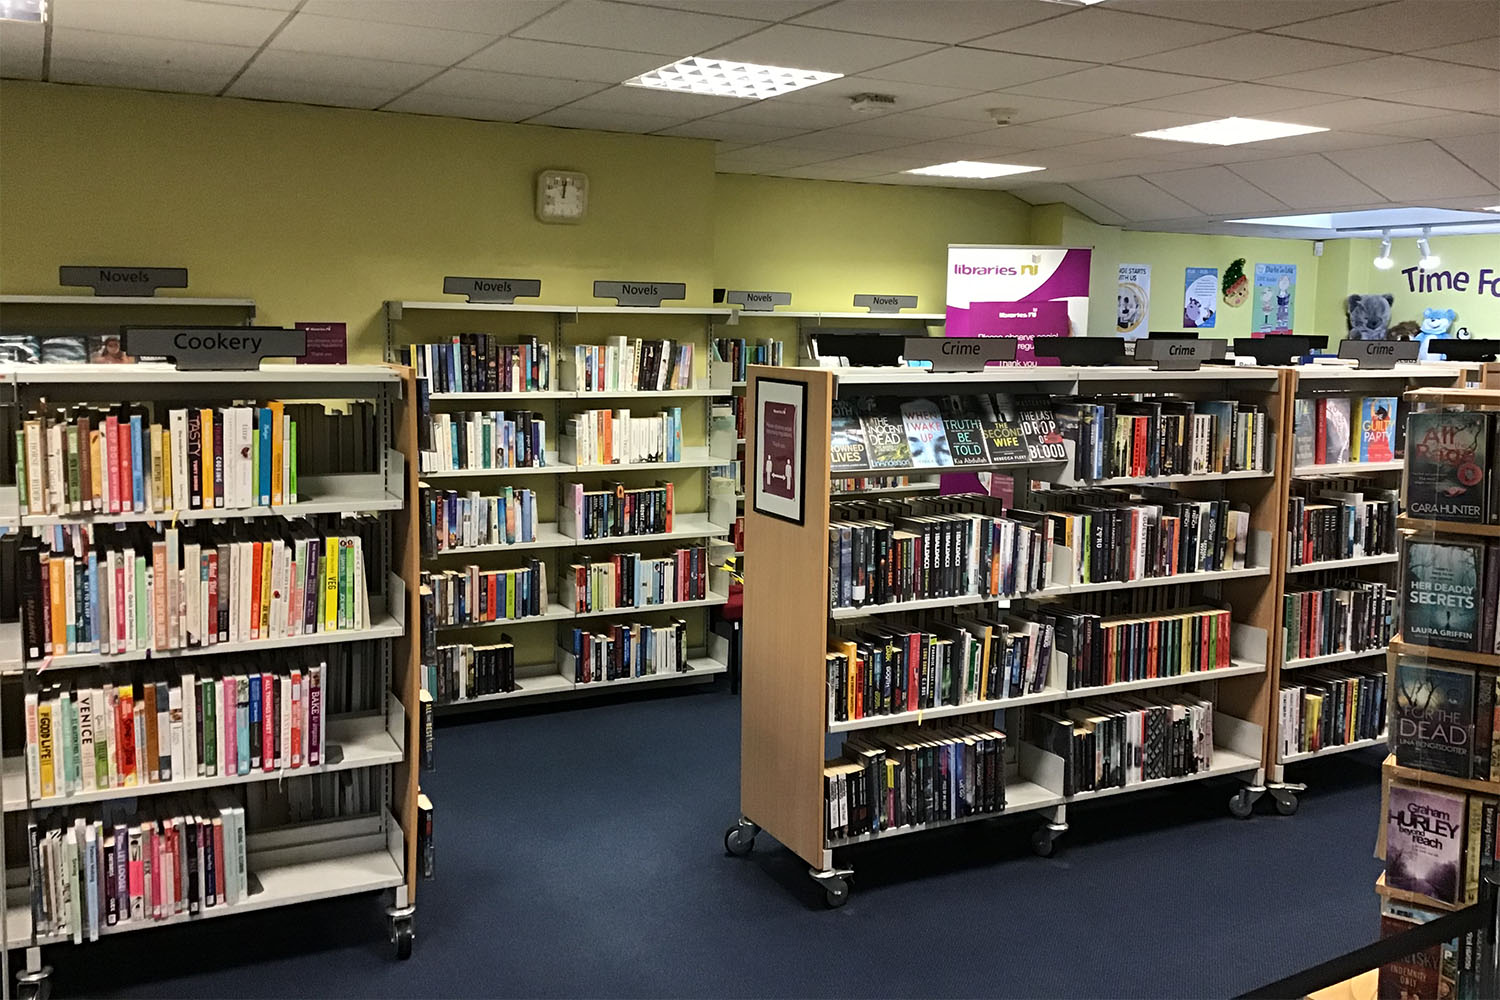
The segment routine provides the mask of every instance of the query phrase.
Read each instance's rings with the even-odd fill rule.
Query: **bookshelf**
[[[1287,626],[1283,621],[1275,630],[1278,637],[1272,659],[1273,733],[1265,792],[1284,816],[1296,812],[1298,795],[1306,784],[1288,779],[1287,766],[1386,742],[1386,734],[1296,750],[1289,733],[1283,740],[1283,715],[1278,701],[1283,685],[1326,684],[1331,678],[1375,673],[1388,650],[1385,643],[1305,657],[1288,655]],[[1320,362],[1288,367],[1291,383],[1284,420],[1293,427],[1300,416],[1317,420],[1317,399],[1351,399],[1351,434],[1357,434],[1361,399],[1367,397],[1399,398],[1412,389],[1448,387],[1464,379],[1466,366],[1444,363],[1402,363],[1389,370],[1353,368],[1348,363]],[[1299,448],[1292,434],[1283,443],[1281,462],[1288,482],[1288,508],[1292,492],[1312,496],[1318,489],[1399,490],[1404,464],[1398,452],[1388,459],[1361,460],[1356,444],[1345,460],[1316,462],[1315,437]],[[1374,581],[1394,586],[1399,576],[1400,552],[1395,551],[1293,565],[1289,553],[1274,583],[1278,607],[1283,605],[1289,593],[1310,591],[1346,580]],[[1397,516],[1397,529],[1408,526],[1405,514]],[[1292,532],[1289,510],[1283,533]],[[1397,419],[1401,422],[1406,408],[1398,404]]]
[[[104,936],[347,895],[384,892],[391,941],[398,958],[409,957],[414,935],[418,835],[419,651],[415,638],[417,536],[407,498],[415,488],[415,385],[409,368],[387,365],[310,366],[271,364],[249,371],[183,371],[161,364],[99,365],[0,365],[0,394],[9,394],[10,418],[67,408],[150,403],[157,418],[174,407],[230,407],[273,400],[322,406],[291,413],[306,442],[319,433],[338,443],[344,430],[360,424],[362,448],[345,456],[307,444],[298,450],[298,500],[290,503],[201,510],[175,506],[129,513],[22,511],[11,467],[4,470],[0,498],[16,533],[25,537],[68,537],[123,525],[154,539],[168,529],[236,532],[222,537],[270,537],[314,514],[331,530],[342,514],[358,520],[370,544],[363,552],[368,596],[367,626],[163,650],[27,656],[20,624],[0,624],[0,716],[22,720],[21,700],[58,683],[80,692],[136,678],[176,677],[179,670],[205,680],[249,667],[252,672],[324,664],[326,721],[321,761],[216,774],[209,768],[167,781],[89,788],[49,795],[30,783],[23,732],[0,734],[0,789],[4,792],[6,889],[5,944],[27,949],[20,989],[33,997],[47,990],[41,948],[60,949],[77,938],[34,924],[27,826],[83,819],[124,822],[124,807],[169,816],[175,808],[211,812],[226,797],[246,810],[247,893],[230,902],[110,923],[100,918],[96,933]],[[278,805],[292,783],[340,782],[364,790],[329,812]],[[47,301],[97,308],[101,300]]]
[[[762,378],[806,387],[805,518],[801,525],[746,508],[745,675],[742,696],[741,819],[724,834],[728,853],[746,855],[762,829],[800,857],[832,907],[849,899],[851,869],[839,851],[853,844],[994,817],[995,811],[830,837],[824,802],[824,767],[841,737],[960,720],[1005,732],[1003,814],[1038,813],[1043,818],[1031,841],[1038,854],[1050,855],[1068,823],[1068,807],[1099,798],[1218,777],[1242,776],[1250,787],[1260,786],[1270,744],[1269,638],[1277,623],[1271,568],[1280,564],[1285,492],[1274,461],[1284,433],[1284,397],[1291,375],[1277,369],[1217,367],[1194,372],[1047,367],[997,368],[987,372],[941,373],[905,368],[814,369],[755,367],[748,373],[752,406]],[[1248,571],[1137,579],[1109,584],[1070,585],[1060,582],[1058,562],[1048,587],[1012,600],[967,597],[924,599],[889,605],[830,609],[829,531],[832,519],[830,432],[834,400],[867,397],[894,399],[988,392],[1089,397],[1119,392],[1168,393],[1195,399],[1233,398],[1265,408],[1267,473],[1166,477],[1185,499],[1234,498],[1248,506]],[[1195,596],[1232,609],[1231,645],[1226,667],[1069,690],[1067,657],[1056,653],[1037,689],[1016,696],[832,722],[826,654],[831,628],[850,619],[882,620],[887,613],[1035,601],[1099,590],[1147,593],[1165,584],[1186,585]],[[1066,707],[1081,698],[1149,691],[1212,695],[1212,763],[1179,777],[1151,778],[1126,785],[1065,793],[1065,759],[1029,742],[1020,724],[1023,707],[1043,705]],[[994,468],[1018,473],[1015,506],[1025,510],[1033,492],[1063,485],[1064,466],[1055,461]],[[1232,812],[1248,815],[1249,798],[1239,792],[1229,800]]]
[[[491,622],[434,626],[429,643],[434,647],[478,645],[513,643],[514,689],[454,698],[433,692],[438,715],[509,706],[513,703],[558,701],[640,688],[708,683],[727,670],[726,643],[707,627],[708,612],[725,603],[728,583],[716,555],[736,516],[734,497],[710,475],[715,467],[735,460],[735,434],[712,426],[711,400],[731,392],[728,376],[711,362],[711,339],[735,319],[735,311],[725,308],[518,304],[391,300],[385,303],[387,358],[399,361],[410,345],[443,344],[461,333],[483,334],[504,345],[535,342],[548,348],[551,365],[546,389],[501,392],[453,391],[427,393],[429,413],[522,409],[542,414],[547,422],[543,465],[508,468],[464,468],[416,473],[425,487],[494,496],[508,489],[533,491],[537,526],[531,539],[454,547],[426,553],[420,568],[433,574],[475,565],[482,571],[513,568],[535,558],[544,564],[550,588],[540,614]],[[662,557],[683,546],[705,548],[708,580],[705,598],[583,612],[563,605],[559,589],[563,569],[582,560],[607,560],[619,552]],[[687,624],[688,648],[683,670],[597,681],[576,681],[568,647],[572,629],[606,629],[619,622],[661,626],[680,616]],[[570,416],[589,409],[626,409],[637,415],[681,407],[683,452],[677,461],[600,464],[578,460],[559,433]],[[558,503],[565,483],[578,482],[594,490],[614,480],[633,490],[669,480],[674,486],[674,519],[671,531],[586,538],[565,531]],[[574,346],[598,346],[617,336],[692,345],[693,366],[687,385],[656,390],[620,388],[590,389],[574,363]]]

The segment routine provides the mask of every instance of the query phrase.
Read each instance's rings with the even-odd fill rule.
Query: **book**
[[[863,470],[869,467],[869,455],[865,442],[865,433],[855,403],[846,399],[833,400],[830,445],[831,468],[835,471]]]
[[[1393,747],[1399,765],[1465,778],[1471,775],[1475,754],[1476,672],[1467,668],[1414,661],[1403,657],[1396,666]]]
[[[1316,454],[1317,464],[1340,464],[1349,462],[1351,438],[1351,401],[1349,397],[1329,396],[1316,399]]]
[[[861,419],[869,452],[871,469],[900,468],[913,468],[913,457],[903,418],[900,414],[890,414],[877,411],[871,405],[861,411]]]
[[[911,455],[911,465],[915,468],[947,467],[953,464],[943,416],[936,403],[929,399],[914,399],[900,403],[900,411]]]
[[[1454,540],[1426,541],[1416,539],[1407,541],[1403,590],[1403,637],[1411,643],[1468,651],[1478,650],[1483,627],[1481,582],[1485,567],[1485,546],[1480,542]]]
[[[1386,836],[1386,883],[1388,887],[1425,896],[1450,904],[1458,904],[1464,899],[1464,857],[1468,801],[1463,794],[1432,788],[1422,788],[1394,782],[1389,785]]]
[[[1406,439],[1406,488],[1408,513],[1417,518],[1481,524],[1491,518],[1486,483],[1493,457],[1490,453],[1493,415],[1482,411],[1449,411],[1428,410],[1409,414]]]
[[[1359,462],[1388,462],[1394,460],[1396,453],[1396,419],[1398,399],[1392,396],[1369,396],[1360,398],[1358,428],[1356,433],[1357,449],[1355,460]]]
[[[1028,462],[1032,447],[1042,447],[1042,439],[1029,440],[1023,431],[1023,425],[1017,414],[1016,401],[1012,396],[998,394],[982,394],[972,401],[977,407],[989,465],[1022,465]],[[965,408],[972,402],[965,398]],[[958,461],[955,454],[955,464],[966,464]]]
[[[1315,415],[1315,402],[1312,398],[1299,397],[1294,400],[1293,426],[1294,442],[1294,466],[1309,466],[1317,463]]]

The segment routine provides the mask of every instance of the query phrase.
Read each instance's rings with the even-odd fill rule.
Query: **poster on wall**
[[[950,245],[948,251],[946,337],[1012,336],[1018,339],[1016,365],[1055,364],[1055,359],[1036,359],[1031,346],[1035,336],[1084,336],[1087,332],[1091,249],[1025,246]]]
[[[1117,307],[1117,333],[1128,339],[1138,339],[1146,335],[1148,325],[1151,271],[1151,265],[1135,264],[1120,264],[1118,270]]]
[[[1254,291],[1252,299],[1254,308],[1251,327],[1252,335],[1291,333],[1297,273],[1297,265],[1257,263],[1254,270]]]
[[[761,377],[755,382],[756,421],[755,453],[758,469],[754,476],[753,505],[756,512],[800,525],[805,522],[806,385],[802,383]]]
[[[1219,293],[1218,268],[1188,267],[1185,271],[1185,285],[1183,325],[1187,329],[1215,327],[1216,319],[1216,305]]]

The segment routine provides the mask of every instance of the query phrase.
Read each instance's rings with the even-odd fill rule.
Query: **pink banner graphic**
[[[1011,336],[1017,338],[1017,365],[1056,364],[1053,359],[1036,359],[1032,349],[1033,337],[1082,335],[1086,334],[1091,250],[1083,248],[954,245],[949,247],[947,296],[946,337]]]

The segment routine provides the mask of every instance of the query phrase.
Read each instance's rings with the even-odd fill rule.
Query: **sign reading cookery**
[[[263,357],[302,357],[306,351],[306,331],[268,327],[226,326],[222,327],[124,327],[125,351],[138,357],[165,357],[174,361],[178,370],[257,370]]]

